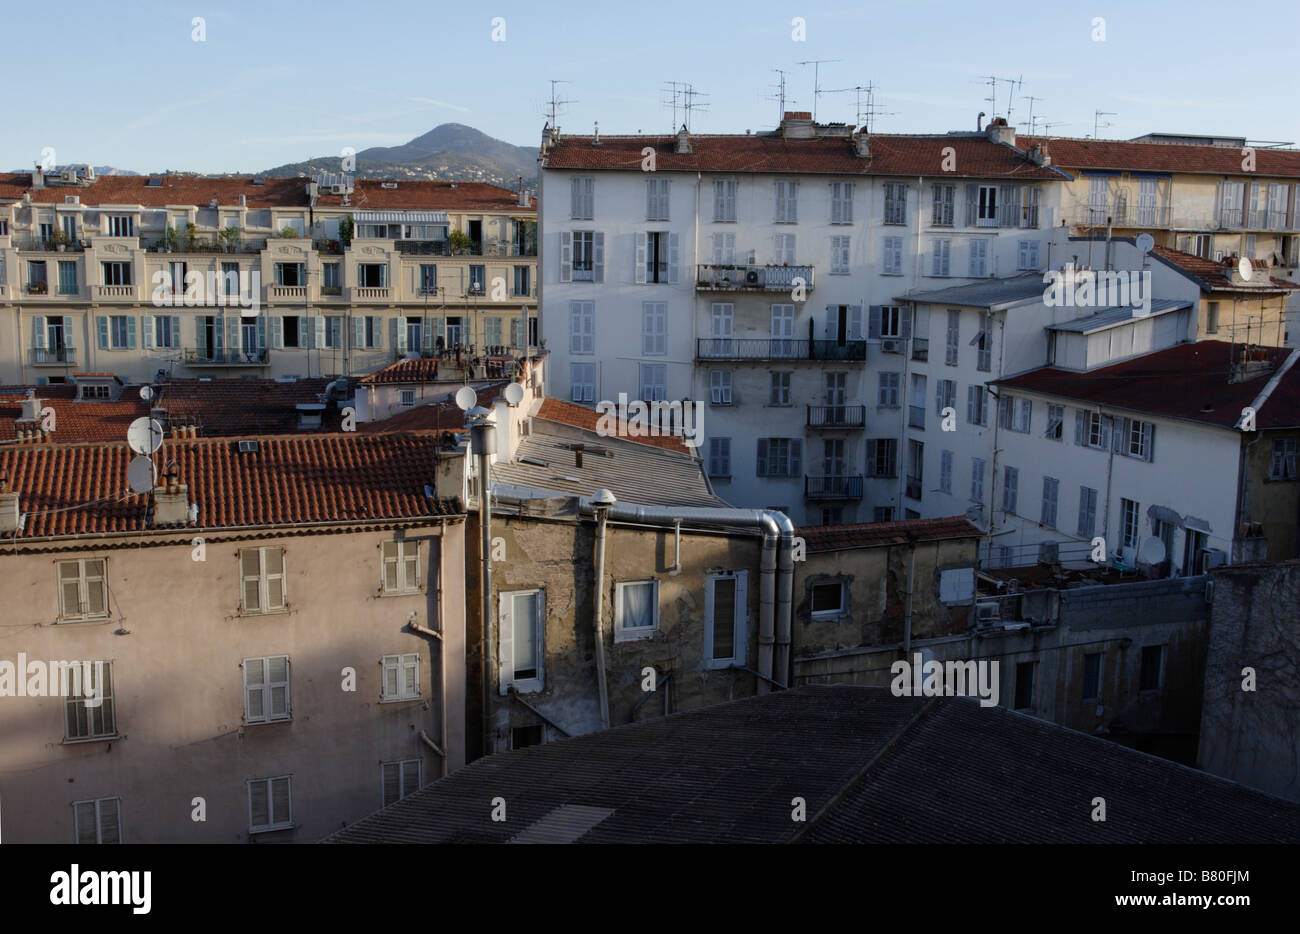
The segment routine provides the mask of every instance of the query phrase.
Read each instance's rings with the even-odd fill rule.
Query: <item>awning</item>
[[[448,215],[444,212],[392,211],[390,212],[354,212],[355,222],[362,223],[405,223],[428,224],[449,224]]]

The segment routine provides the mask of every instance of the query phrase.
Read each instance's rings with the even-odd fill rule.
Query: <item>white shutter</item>
[[[864,339],[863,328],[863,309],[861,305],[851,305],[849,312],[849,330],[848,339],[856,341],[860,341]]]
[[[271,329],[272,347],[276,349],[283,349],[283,324],[281,316],[272,316],[271,321]]]
[[[227,335],[226,349],[228,353],[232,355],[239,353],[241,348],[241,319],[239,315],[225,316]]]
[[[560,232],[560,259],[559,282],[572,282],[572,246],[573,236],[572,232]]]
[[[648,238],[646,232],[636,232],[635,237],[635,245],[634,260],[635,264],[634,275],[634,283],[641,284],[646,284],[646,267],[648,246],[647,242]]]
[[[33,328],[33,348],[40,350],[44,350],[47,346],[47,336],[45,318],[44,316],[35,316],[32,318]],[[65,324],[65,340],[66,338],[67,329]]]
[[[603,282],[604,253],[604,234],[600,231],[593,232],[592,245],[592,253],[593,281],[599,283]]]
[[[677,283],[679,279],[680,251],[679,238],[679,234],[675,233],[669,233],[669,284]]]
[[[75,319],[71,316],[63,316],[63,333],[65,346],[68,351],[72,351],[75,346],[74,340],[75,334]],[[178,329],[175,333],[179,334]]]
[[[245,717],[251,722],[259,722],[265,719],[267,714],[265,702],[265,659],[261,658],[244,659]]]
[[[318,349],[325,348],[325,317],[322,315],[313,316],[314,346]]]
[[[407,331],[405,318],[400,316],[392,321],[392,327],[394,336],[393,341],[395,347],[398,355],[404,355],[407,351]]]
[[[503,592],[499,597],[498,657],[499,671],[499,694],[506,695],[513,681],[514,660],[513,655],[513,595]]]
[[[354,330],[353,341],[353,349],[364,349],[365,341],[365,328],[366,320],[365,316],[358,316],[353,319]]]
[[[154,329],[154,316],[150,315],[143,315],[141,320],[142,334],[142,345],[144,349],[149,349],[153,348],[155,344],[154,340],[155,336]]]

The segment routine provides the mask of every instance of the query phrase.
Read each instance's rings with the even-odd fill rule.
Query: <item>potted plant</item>
[[[192,222],[187,221],[184,230],[184,238],[187,251],[192,251],[195,245],[197,238],[197,226]]]
[[[450,232],[448,240],[451,249],[454,254],[461,254],[467,251],[471,245],[471,241],[467,234],[459,230],[454,230]]]
[[[48,241],[58,252],[64,252],[72,240],[69,236],[62,228],[58,228],[53,231]]]
[[[218,238],[222,245],[225,252],[230,253],[234,252],[241,230],[238,226],[231,225],[221,229],[218,233]]]
[[[350,244],[354,234],[354,222],[351,215],[346,215],[339,221],[339,238],[343,244]]]
[[[163,252],[171,253],[175,250],[179,237],[179,232],[174,226],[168,225],[165,229],[161,248]]]
[[[299,237],[299,234],[297,230],[291,226],[286,226],[278,232],[277,237],[283,239],[294,239]]]

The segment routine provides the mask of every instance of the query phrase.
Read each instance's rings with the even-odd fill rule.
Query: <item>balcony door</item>
[[[446,323],[446,343],[448,347],[455,348],[462,343],[462,319],[459,317],[448,317]]]
[[[250,362],[257,362],[259,353],[258,328],[258,319],[241,319],[241,344],[246,360]]]
[[[734,352],[733,342],[734,328],[734,305],[730,303],[713,303],[711,311],[711,325],[710,334],[713,354],[721,356],[731,356]]]
[[[1139,182],[1138,205],[1138,222],[1140,226],[1154,226],[1156,222],[1157,194],[1158,180],[1153,178],[1141,178]]]
[[[845,490],[845,478],[848,473],[848,467],[846,453],[846,443],[844,439],[824,439],[823,473],[825,478],[825,492],[829,494],[842,494]]]
[[[827,409],[825,421],[829,424],[843,424],[846,419],[847,387],[847,373],[828,372],[824,374],[825,382],[825,402]]]
[[[794,327],[795,305],[771,305],[771,356],[776,357],[794,357]]]

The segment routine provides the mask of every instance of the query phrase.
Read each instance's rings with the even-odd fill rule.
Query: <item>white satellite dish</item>
[[[132,491],[136,493],[147,493],[154,487],[156,480],[156,469],[150,458],[142,455],[137,455],[130,463],[128,469],[128,482]]]
[[[151,386],[147,385],[142,385],[139,391],[140,398],[146,402],[151,401],[154,396],[154,392]]]
[[[1139,545],[1137,557],[1138,562],[1147,565],[1158,565],[1166,559],[1166,550],[1164,542],[1158,537],[1152,536],[1142,540]]]
[[[1249,258],[1243,257],[1239,260],[1238,271],[1241,278],[1248,281],[1252,278],[1253,272],[1253,266]]]
[[[1149,253],[1155,244],[1154,237],[1148,233],[1142,233],[1137,237],[1136,242],[1137,247],[1142,254]]]
[[[522,387],[517,383],[512,382],[505,387],[503,394],[508,404],[512,406],[516,406],[523,400],[524,394]]]
[[[477,404],[477,394],[475,390],[468,386],[464,386],[457,391],[454,398],[457,405],[463,411],[467,411],[472,408]]]
[[[135,419],[128,428],[127,437],[128,444],[133,451],[141,455],[150,455],[154,453],[162,446],[164,435],[162,425],[156,420],[146,417]]]

